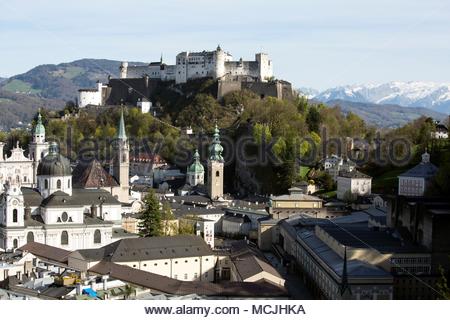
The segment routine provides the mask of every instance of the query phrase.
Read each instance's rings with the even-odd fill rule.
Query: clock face
[[[13,200],[12,203],[14,205],[18,205],[18,201],[17,200]]]

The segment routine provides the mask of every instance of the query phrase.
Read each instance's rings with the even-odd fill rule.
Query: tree
[[[322,120],[321,121],[321,116],[317,108],[318,107],[311,107],[306,117],[306,122],[310,131],[314,131],[314,132],[318,133],[319,131],[320,124]]]
[[[194,224],[191,221],[187,220],[180,220],[179,225],[178,233],[181,234],[194,234],[195,232]]]
[[[134,286],[127,284],[124,289],[124,296],[125,300],[128,300],[133,294],[135,297],[136,293],[136,288]]]
[[[159,201],[156,197],[152,189],[147,195],[144,200],[144,208],[141,212],[141,218],[138,226],[139,228],[139,235],[142,237],[149,237],[160,236],[163,234],[162,225],[162,218]]]
[[[167,236],[175,234],[177,230],[177,226],[175,222],[174,223],[175,217],[172,212],[171,208],[168,202],[163,203],[162,216],[162,231],[164,236]]]

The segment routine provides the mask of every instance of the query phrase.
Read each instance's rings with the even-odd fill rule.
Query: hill
[[[0,130],[7,130],[30,123],[38,108],[42,107],[53,110],[62,109],[65,104],[63,100],[53,99],[48,99],[31,95],[13,93],[8,91],[0,90],[0,108],[1,112],[0,123]]]
[[[0,84],[0,88],[5,91],[30,95],[51,99],[74,100],[77,96],[78,89],[85,87],[91,87],[95,85],[96,81],[106,82],[109,75],[116,77],[118,76],[120,61],[101,59],[84,59],[66,63],[62,63],[57,65],[51,64],[41,65],[34,68],[23,74],[13,76]],[[144,64],[139,62],[129,62],[132,64]]]
[[[447,116],[443,113],[437,112],[427,108],[417,107],[404,107],[392,104],[381,104],[354,102],[336,99],[326,102],[327,105],[332,106],[339,106],[344,113],[348,113],[351,112],[356,114],[369,124],[384,128],[390,128],[399,127],[422,116],[431,117],[438,120],[444,120]]]

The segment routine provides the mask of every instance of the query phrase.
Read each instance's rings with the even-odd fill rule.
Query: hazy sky
[[[133,61],[148,61],[158,60],[162,52],[167,63],[174,63],[175,54],[184,50],[214,50],[219,42],[223,49],[231,52],[235,58],[253,59],[256,51],[268,52],[272,58],[276,77],[293,82],[296,87],[303,86],[323,89],[337,85],[398,80],[414,80],[450,82],[450,0],[275,0],[231,0],[225,1],[203,0],[151,0],[141,1],[89,0],[65,1],[57,0],[0,0],[0,76],[9,76],[26,71],[39,64],[66,62],[82,58],[103,58]]]

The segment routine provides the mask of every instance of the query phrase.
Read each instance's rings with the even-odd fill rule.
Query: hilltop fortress
[[[98,83],[96,88],[79,89],[79,106],[115,104],[129,103],[135,105],[149,103],[153,100],[152,96],[157,89],[172,84],[181,85],[194,81],[201,81],[201,79],[213,79],[216,83],[216,93],[218,100],[230,92],[246,89],[252,91],[262,97],[271,96],[281,99],[293,97],[292,87],[290,83],[282,80],[275,80],[273,73],[273,65],[267,53],[256,53],[254,61],[245,61],[241,59],[234,61],[232,55],[219,46],[213,51],[191,52],[182,52],[176,55],[175,64],[171,65],[164,63],[162,57],[159,62],[152,62],[147,65],[130,65],[126,62],[122,62],[119,69],[119,78],[110,78],[107,85]]]
[[[273,78],[272,62],[267,53],[257,53],[255,56],[255,61],[243,61],[242,58],[238,61],[234,61],[231,54],[222,50],[219,45],[215,51],[189,52],[182,52],[176,55],[176,65],[168,65],[163,62],[161,57],[160,62],[153,62],[145,66],[129,66],[127,62],[122,62],[120,69],[120,78],[139,78],[147,76],[151,79],[156,79],[164,81],[174,81],[178,84],[185,83],[190,80],[208,77],[214,79],[227,79],[239,77],[248,77],[253,79],[254,81],[265,82]]]

